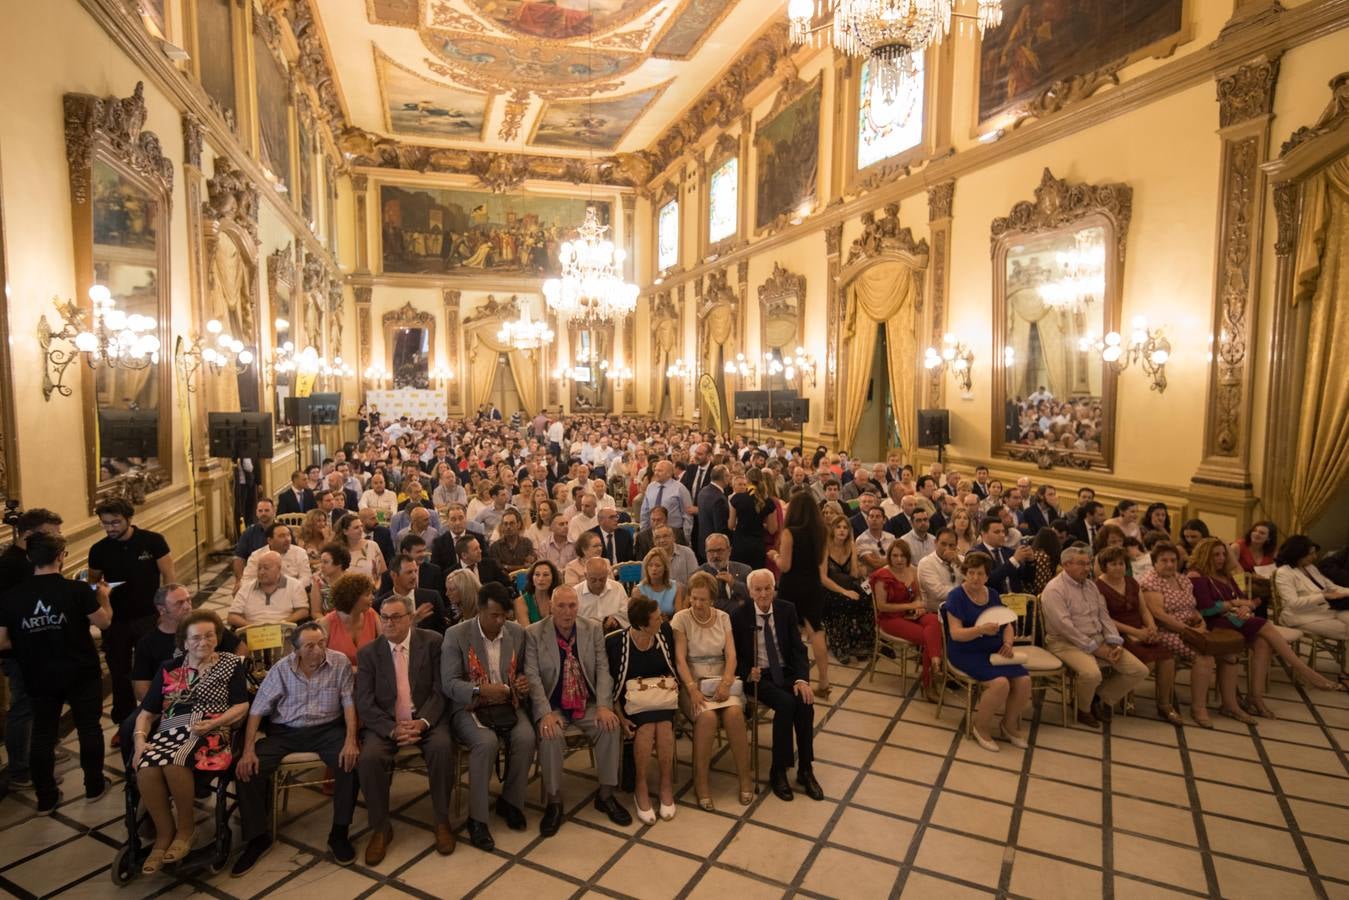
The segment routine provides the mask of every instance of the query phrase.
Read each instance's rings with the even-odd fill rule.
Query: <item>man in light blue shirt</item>
[[[687,531],[691,528],[693,515],[698,511],[687,488],[681,483],[673,479],[674,467],[669,460],[661,460],[654,464],[654,478],[645,493],[640,514],[642,528],[648,528],[650,523],[650,510],[656,506],[662,506],[668,511],[668,523],[670,527]]]

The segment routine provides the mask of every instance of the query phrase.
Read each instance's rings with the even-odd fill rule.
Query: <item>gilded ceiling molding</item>
[[[473,34],[484,34],[490,30],[481,21],[474,17],[461,12],[442,0],[430,6],[431,14],[431,23],[433,27]],[[415,21],[410,27],[416,27]]]
[[[291,15],[291,28],[299,49],[297,64],[300,73],[304,79],[316,92],[324,121],[329,128],[336,142],[337,135],[345,128],[347,120],[339,94],[336,79],[320,34],[320,29],[311,4],[314,0],[292,0]]]
[[[995,254],[1000,237],[1007,232],[1034,232],[1054,230],[1092,214],[1104,212],[1115,221],[1118,235],[1118,256],[1123,261],[1126,248],[1128,226],[1132,212],[1132,188],[1119,182],[1096,185],[1074,183],[1054,177],[1049,168],[1044,168],[1040,185],[1035,190],[1035,200],[1018,202],[1007,217],[994,218],[991,228],[990,251]]]
[[[116,157],[126,162],[134,172],[147,178],[163,189],[166,198],[171,198],[174,179],[174,163],[164,155],[157,134],[143,130],[147,117],[143,82],[138,82],[132,95],[126,98],[101,98],[85,94],[64,94],[64,113],[67,156],[70,171],[73,201],[81,205],[90,201],[92,158],[95,146],[100,143],[106,145]]]
[[[742,113],[745,98],[763,82],[777,74],[779,60],[789,56],[794,48],[788,39],[786,20],[780,18],[743,51],[715,84],[702,94],[683,115],[660,135],[647,151],[654,165],[654,171],[664,171],[689,149],[698,143],[708,130],[729,127]]]
[[[520,88],[511,94],[505,105],[504,116],[498,134],[500,140],[510,142],[518,138],[529,103],[529,92]]]
[[[583,99],[593,94],[608,93],[622,88],[626,83],[620,79],[567,86],[551,87],[533,83],[513,86],[518,90],[534,95],[544,100]],[[422,62],[430,71],[459,85],[494,94],[502,93],[502,84],[498,80],[480,75],[468,69],[458,69],[427,56]]]

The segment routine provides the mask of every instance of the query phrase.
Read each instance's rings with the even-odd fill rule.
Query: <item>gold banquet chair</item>
[[[1033,698],[1036,691],[1047,692],[1048,687],[1056,687],[1059,691],[1063,727],[1070,727],[1068,716],[1068,707],[1070,671],[1056,655],[1034,643],[1037,634],[1043,634],[1042,612],[1038,597],[1029,593],[1009,593],[1000,595],[1002,605],[1012,610],[1019,617],[1014,625],[1014,652],[1023,653],[1028,657],[1025,666],[1031,678]]]

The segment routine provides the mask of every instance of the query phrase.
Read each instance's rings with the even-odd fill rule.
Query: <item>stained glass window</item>
[[[679,259],[679,204],[677,200],[671,200],[660,208],[658,215],[658,269],[663,271],[677,264]]]
[[[738,158],[732,157],[713,173],[711,177],[709,193],[709,240],[715,242],[734,235],[737,230],[738,186]]]
[[[912,85],[899,92],[887,103],[878,92],[871,90],[871,63],[869,59],[862,64],[859,89],[858,143],[857,166],[860,170],[897,155],[918,145],[923,138],[924,98],[925,93],[923,59],[920,54],[914,57],[915,73],[911,78]]]

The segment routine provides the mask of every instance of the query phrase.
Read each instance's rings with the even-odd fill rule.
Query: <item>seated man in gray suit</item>
[[[708,536],[705,545],[707,562],[698,569],[712,575],[718,582],[718,591],[714,599],[714,606],[728,614],[750,598],[747,580],[751,570],[750,566],[730,560],[731,549],[729,540],[725,534],[715,533]]]
[[[366,803],[371,834],[365,853],[365,865],[375,866],[382,862],[393,833],[388,821],[391,764],[401,747],[417,746],[426,760],[435,822],[435,847],[442,856],[453,852],[456,842],[449,820],[449,798],[454,776],[453,751],[444,696],[438,688],[442,637],[432,630],[413,627],[415,612],[406,598],[396,594],[386,597],[379,612],[382,636],[358,650],[355,692],[356,707],[362,726],[362,743],[357,768]]]
[[[498,755],[501,736],[505,736],[509,744],[503,789],[495,810],[514,831],[527,827],[523,809],[526,786],[535,747],[535,734],[529,715],[520,715],[520,705],[528,703],[530,688],[524,673],[525,631],[519,624],[505,620],[512,607],[509,591],[500,583],[486,582],[478,595],[478,615],[451,628],[445,633],[441,658],[441,688],[451,702],[451,729],[454,737],[469,750],[470,812],[467,825],[472,845],[489,853],[496,848],[487,824],[489,784]]]
[[[583,731],[594,747],[599,788],[594,806],[622,828],[632,823],[631,815],[612,795],[620,777],[621,749],[620,722],[612,707],[614,693],[601,624],[596,620],[579,617],[579,598],[573,586],[560,586],[553,590],[550,615],[527,627],[525,672],[529,681],[534,720],[538,723],[540,766],[548,803],[539,830],[545,838],[554,835],[561,825],[563,814],[561,791],[566,727],[573,726]]]

